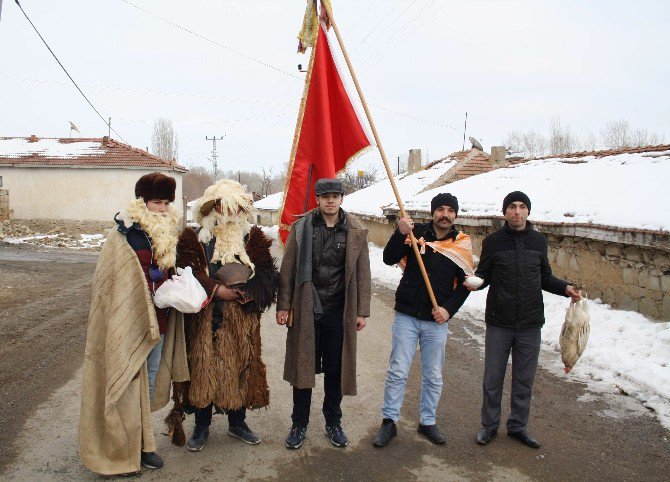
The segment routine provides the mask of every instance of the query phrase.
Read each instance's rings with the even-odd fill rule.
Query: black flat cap
[[[314,186],[315,192],[317,196],[330,193],[338,193],[344,196],[344,187],[342,181],[338,179],[334,178],[322,178],[317,181]]]

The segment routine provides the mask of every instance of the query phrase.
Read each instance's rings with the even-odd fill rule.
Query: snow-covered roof
[[[373,216],[383,216],[383,207],[395,202],[395,198],[389,179],[385,177],[380,181],[365,188],[344,196],[342,207],[347,211],[357,214]],[[414,196],[446,173],[458,162],[448,158],[412,174],[404,173],[394,176],[397,188],[403,201]]]
[[[422,191],[474,175],[489,171],[495,168],[490,159],[489,155],[476,149],[457,151],[444,158],[436,160],[429,164],[422,170],[411,174],[405,173],[394,176],[395,181],[402,200],[410,199]],[[383,208],[396,201],[391,185],[386,176],[380,182],[345,196],[343,204],[344,209],[356,214],[370,216],[383,216]]]
[[[166,160],[139,149],[107,137],[99,138],[40,138],[32,135],[31,137],[0,137],[0,165],[22,167],[41,167],[45,166],[62,167],[66,166],[89,167],[143,167],[169,169],[183,172],[187,170],[173,161]]]
[[[520,190],[528,195],[532,204],[529,220],[552,223],[606,226],[670,232],[670,190],[667,183],[670,178],[670,145],[572,154],[533,160],[450,183],[447,190],[458,197],[460,208],[459,217],[502,217],[502,201],[505,195],[511,191]],[[436,188],[404,200],[406,210],[423,212],[430,210],[430,199],[445,188]]]
[[[269,195],[262,199],[254,203],[254,208],[262,210],[278,210],[281,205],[283,197],[283,191]]]

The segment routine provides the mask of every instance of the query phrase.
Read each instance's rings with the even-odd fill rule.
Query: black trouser
[[[342,400],[341,377],[341,363],[344,333],[343,320],[343,308],[339,307],[334,309],[326,310],[320,320],[315,323],[315,335],[316,369],[317,373],[323,371],[324,375],[324,391],[323,412],[327,427],[340,425],[342,414],[340,406]],[[293,387],[293,407],[292,420],[294,425],[305,427],[309,424],[312,388],[300,389]]]
[[[491,325],[487,325],[485,340],[485,366],[483,384],[483,401],[481,415],[482,427],[490,429],[497,429],[500,424],[503,384],[508,360],[511,350],[512,356],[512,370],[511,413],[507,421],[507,431],[511,433],[525,430],[529,418],[532,389],[537,368],[541,337],[541,327],[518,329]]]
[[[211,424],[213,412],[213,403],[204,408],[197,408],[195,411],[195,416],[196,426],[201,427],[209,427]],[[227,411],[229,427],[240,427],[244,423],[246,415],[246,408],[242,407],[241,409]]]

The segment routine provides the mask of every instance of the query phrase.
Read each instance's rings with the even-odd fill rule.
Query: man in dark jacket
[[[519,191],[508,193],[504,200],[502,210],[506,221],[504,227],[488,236],[483,240],[481,260],[475,275],[485,280],[480,289],[490,286],[487,296],[486,309],[485,366],[483,384],[483,401],[481,415],[482,429],[476,436],[477,444],[486,445],[495,437],[500,423],[502,390],[507,362],[511,350],[512,354],[512,378],[511,413],[507,421],[507,434],[532,448],[539,448],[541,444],[526,431],[529,416],[532,388],[537,368],[544,314],[542,290],[569,297],[576,301],[581,298],[579,292],[567,282],[553,276],[547,255],[547,239],[535,230],[527,218],[530,214],[531,202],[527,195]]]
[[[323,413],[326,424],[325,431],[332,445],[339,447],[348,446],[348,440],[341,426],[341,402],[343,395],[356,395],[356,333],[365,327],[370,308],[371,286],[367,231],[362,222],[341,208],[344,191],[342,182],[337,179],[319,179],[315,185],[318,206],[292,225],[282,262],[277,307],[277,324],[288,325],[284,371],[284,377],[293,387],[292,427],[285,443],[288,449],[299,449],[305,440],[309,421],[312,390],[315,384],[315,373],[324,373],[324,390]],[[292,324],[288,319],[292,313]]]
[[[406,265],[396,293],[395,318],[392,329],[392,348],[386,382],[382,412],[383,422],[373,441],[373,446],[384,447],[397,435],[396,424],[399,418],[407,378],[418,342],[421,349],[422,379],[418,432],[434,443],[442,445],[446,441],[436,425],[435,415],[442,388],[442,372],[445,360],[445,350],[448,333],[448,320],[454,316],[469,294],[463,283],[465,276],[461,256],[453,256],[453,247],[461,247],[469,257],[471,269],[472,251],[469,236],[457,231],[454,226],[458,211],[458,199],[447,192],[434,197],[431,202],[432,222],[415,226],[411,218],[400,218],[398,227],[387,243],[383,255],[384,264],[391,265],[398,263]],[[439,307],[434,310],[415,255],[408,238],[411,230],[422,244],[422,258]]]

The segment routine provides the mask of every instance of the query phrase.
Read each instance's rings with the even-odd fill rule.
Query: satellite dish
[[[482,151],[484,150],[482,146],[478,140],[473,137],[471,137],[470,135],[469,140],[472,144],[472,147],[480,151]]]

